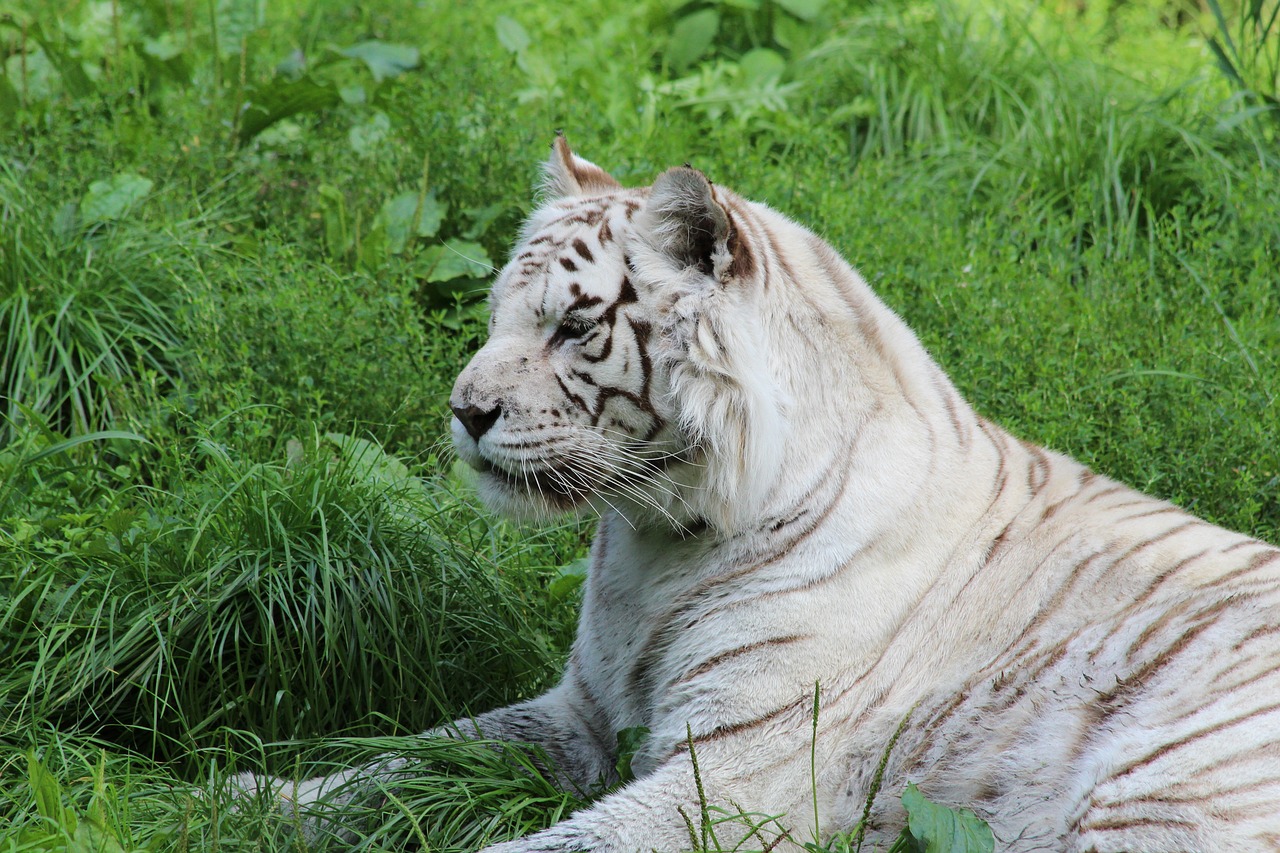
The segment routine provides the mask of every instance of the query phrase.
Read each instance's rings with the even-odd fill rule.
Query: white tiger
[[[824,241],[766,206],[746,201],[688,167],[665,171],[650,188],[626,189],[557,139],[547,168],[549,200],[533,213],[493,290],[489,339],[458,378],[451,401],[457,450],[478,471],[491,506],[521,517],[588,509],[600,512],[576,643],[559,686],[538,698],[475,719],[484,736],[541,745],[564,781],[583,787],[613,779],[619,730],[645,725],[652,733],[633,763],[635,780],[547,830],[490,849],[494,852],[687,850],[700,799],[689,747],[692,742],[707,802],[789,816],[777,849],[794,849],[817,833],[821,842],[859,822],[885,750],[899,731],[866,824],[871,845],[891,839],[905,821],[898,795],[910,780],[935,801],[971,808],[990,823],[1000,851],[1280,851],[1280,549],[1222,529],[1007,434],[975,413],[907,328]],[[300,800],[346,799],[363,783],[392,777],[401,764],[391,761],[296,785]],[[815,684],[821,690],[816,740],[811,729]]]

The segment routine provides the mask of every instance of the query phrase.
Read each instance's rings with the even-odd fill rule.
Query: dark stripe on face
[[[604,211],[599,206],[576,211],[566,216],[556,220],[553,225],[560,226],[572,224],[583,224],[594,227],[598,225],[604,218]]]
[[[581,410],[590,414],[590,408],[586,402],[579,396],[570,391],[567,386],[558,374],[553,374],[562,392],[568,400]]]
[[[616,305],[624,305],[638,302],[638,295],[628,275],[624,275],[621,282],[619,294]]]
[[[599,363],[604,361],[610,357],[613,347],[613,329],[610,327],[607,331],[607,335],[599,353],[595,355],[585,352],[582,353],[583,359],[590,363]],[[584,346],[594,341],[594,337],[584,339]],[[603,326],[597,328],[603,328]]]

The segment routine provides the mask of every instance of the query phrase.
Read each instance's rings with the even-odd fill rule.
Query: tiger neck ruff
[[[586,788],[614,781],[618,731],[640,725],[652,732],[633,763],[636,779],[546,831],[492,849],[504,851],[667,851],[690,847],[686,818],[700,810],[691,745],[708,803],[784,817],[763,834],[787,832],[775,850],[812,841],[815,804],[822,841],[858,824],[885,751],[894,742],[866,827],[871,845],[893,838],[904,821],[899,795],[909,780],[935,801],[970,808],[989,821],[1001,851],[1168,851],[1280,850],[1280,550],[1213,525],[1016,438],[976,414],[901,321],[824,241],[766,206],[746,201],[689,168],[671,169],[649,188],[624,189],[604,171],[573,154],[560,137],[547,167],[547,201],[531,217],[493,289],[489,340],[458,378],[451,401],[458,453],[480,472],[482,494],[494,509],[523,518],[584,509],[600,513],[577,638],[561,684],[538,698],[458,724],[463,732],[539,744],[564,782]],[[362,781],[401,766],[390,760],[302,785],[302,799],[343,801]],[[820,695],[816,742],[811,735],[815,685]]]

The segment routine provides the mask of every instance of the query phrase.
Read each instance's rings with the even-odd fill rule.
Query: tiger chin
[[[557,825],[491,851],[675,851],[691,846],[688,818],[708,805],[781,816],[750,843],[779,851],[828,840],[863,821],[870,850],[888,845],[906,820],[898,796],[910,781],[934,801],[975,810],[1005,851],[1252,851],[1280,849],[1280,549],[1223,529],[1014,437],[974,412],[911,332],[837,253],[809,230],[685,167],[663,172],[650,187],[627,189],[557,138],[546,169],[545,202],[532,214],[492,291],[488,341],[461,374],[451,396],[458,454],[476,469],[491,507],[523,518],[583,510],[600,513],[578,631],[561,683],[546,694],[433,734],[475,734],[541,746],[564,785],[611,791]],[[389,760],[298,786],[301,806],[387,779]],[[632,764],[635,780],[616,787],[617,734],[638,725],[651,732]],[[716,830],[728,850],[749,827],[729,822]]]

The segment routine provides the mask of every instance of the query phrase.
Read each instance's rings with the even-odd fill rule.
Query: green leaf
[[[62,789],[54,775],[42,764],[32,750],[28,755],[29,783],[35,798],[38,814],[57,827],[64,829],[70,833],[75,831],[76,820],[73,812],[64,808],[62,802]]]
[[[276,75],[290,79],[296,79],[302,76],[307,70],[306,55],[299,49],[294,49],[276,64],[275,69]]]
[[[146,38],[142,44],[141,55],[148,69],[149,74],[154,82],[166,77],[184,84],[191,81],[191,70],[182,40],[179,36],[169,33],[165,33],[157,38]]]
[[[121,219],[131,207],[147,195],[154,185],[152,181],[132,173],[125,173],[112,176],[109,180],[93,182],[80,204],[80,212],[84,224],[91,224]]]
[[[115,440],[136,441],[146,444],[151,444],[145,437],[132,432],[113,430],[107,430],[84,434],[63,440],[32,455],[22,460],[27,464],[68,450],[78,445],[92,441],[105,440]]]
[[[7,74],[0,73],[0,117],[7,126],[16,126],[17,114],[21,107],[21,100],[16,90],[10,82]]]
[[[91,821],[86,820],[78,825],[72,836],[72,842],[68,849],[68,853],[127,853],[115,833],[109,829]]]
[[[517,54],[523,52],[531,43],[531,37],[519,22],[505,15],[499,15],[495,22],[495,30],[500,44],[511,53]]]
[[[557,571],[557,576],[548,583],[548,594],[557,601],[562,601],[575,591],[582,585],[586,578],[589,565],[589,558],[583,557],[561,566]]]
[[[317,189],[321,217],[324,228],[325,242],[330,258],[336,259],[345,256],[353,241],[347,223],[347,214],[344,196],[341,191],[332,185],[322,184]]]
[[[407,466],[400,460],[386,453],[381,446],[374,442],[363,438],[330,432],[325,434],[326,440],[335,445],[347,462],[350,470],[358,480],[375,485],[397,485],[416,482]]]
[[[333,84],[320,84],[310,77],[303,77],[293,81],[277,78],[262,86],[249,86],[246,91],[247,106],[241,116],[237,136],[239,144],[244,145],[268,127],[281,119],[305,112],[317,112],[337,105],[340,101],[338,90]]]
[[[1229,63],[1232,68],[1237,68],[1241,65],[1239,54],[1231,37],[1230,32],[1231,28],[1227,24],[1225,17],[1217,0],[1206,0],[1216,21],[1220,33],[1224,39],[1234,61]],[[1221,47],[1216,47],[1217,52],[1221,53]]]
[[[421,205],[419,209],[419,192],[405,191],[384,202],[373,222],[373,229],[381,227],[385,232],[387,239],[387,249],[390,254],[400,254],[406,249],[411,237],[432,237],[438,232],[448,208],[447,203],[438,200],[432,191],[421,197]]]
[[[740,58],[739,64],[742,74],[741,84],[747,88],[756,88],[777,82],[785,70],[786,62],[780,54],[768,48],[758,48],[750,51]]]
[[[1209,38],[1208,45],[1215,58],[1217,64],[1225,76],[1240,88],[1245,88],[1245,84],[1238,71],[1223,51],[1216,38]]]
[[[167,62],[176,58],[184,52],[183,40],[173,33],[166,32],[155,38],[148,37],[143,40],[143,52],[147,55],[162,62]]]
[[[778,6],[795,16],[806,21],[812,21],[816,19],[825,5],[825,0],[773,0]]]
[[[50,61],[56,68],[68,93],[77,98],[95,94],[96,88],[78,58],[65,49],[63,44],[55,44],[48,39],[43,30],[38,24],[32,24],[28,34],[42,49]]]
[[[483,278],[492,274],[492,264],[483,247],[476,243],[454,239],[450,239],[444,243],[431,246],[420,257],[414,269],[422,279],[430,283],[447,281],[459,278]]]
[[[508,205],[502,201],[482,207],[465,208],[462,212],[467,218],[471,220],[471,224],[462,232],[462,236],[470,240],[474,240],[484,235],[496,219],[508,210]]]
[[[342,56],[363,61],[377,82],[397,76],[419,66],[420,56],[418,49],[410,46],[383,42],[376,40],[369,40],[340,51]]]
[[[682,71],[701,57],[711,45],[718,31],[719,23],[719,13],[713,9],[704,9],[681,18],[676,24],[666,50],[667,64],[676,71]]]
[[[994,853],[994,837],[989,827],[970,810],[958,810],[932,803],[913,784],[909,784],[901,799],[908,813],[908,829],[915,842],[914,850],[920,853]]]
[[[635,779],[632,763],[636,754],[648,739],[650,734],[650,728],[643,726],[636,726],[622,729],[617,733],[618,755],[615,767],[621,782],[626,783]]]
[[[353,149],[359,156],[366,157],[373,154],[390,133],[391,125],[389,118],[382,111],[376,111],[364,121],[356,124],[348,131],[348,139]]]

